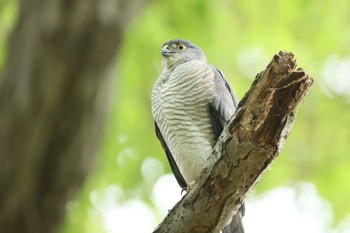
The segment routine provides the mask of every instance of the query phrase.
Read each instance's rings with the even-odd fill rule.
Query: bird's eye
[[[185,46],[181,44],[178,46],[179,51],[180,50],[184,50],[185,48]]]

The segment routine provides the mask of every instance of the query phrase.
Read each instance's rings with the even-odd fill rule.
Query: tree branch
[[[282,51],[275,55],[270,63],[264,71],[258,74],[250,89],[241,101],[235,114],[220,137],[213,153],[212,160],[202,173],[194,188],[177,203],[160,225],[156,229],[153,233],[205,233],[212,233],[219,232],[238,209],[247,195],[254,187],[267,167],[278,155],[292,127],[296,108],[313,83],[313,79],[303,70],[296,67],[296,61],[293,54]]]

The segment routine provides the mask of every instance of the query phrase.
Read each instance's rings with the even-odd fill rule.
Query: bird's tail
[[[244,212],[244,203],[242,207],[241,205],[240,211],[237,211],[236,215],[233,216],[232,220],[229,225],[226,226],[222,231],[222,233],[244,233],[244,227],[243,229],[242,219]]]

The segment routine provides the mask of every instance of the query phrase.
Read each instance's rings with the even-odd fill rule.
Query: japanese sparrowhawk
[[[162,71],[153,88],[152,97],[152,112],[155,122],[155,126],[156,134],[161,143],[174,174],[180,186],[184,189],[198,178],[201,172],[206,165],[214,147],[225,125],[234,113],[237,107],[237,98],[232,88],[221,71],[212,65],[208,64],[205,56],[201,48],[186,40],[182,39],[176,39],[164,43],[161,49],[162,59]],[[233,218],[230,224],[223,229],[223,233],[240,233],[244,232],[241,220],[243,213],[243,206]]]

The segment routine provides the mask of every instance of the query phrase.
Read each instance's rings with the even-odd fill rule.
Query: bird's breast
[[[155,119],[164,139],[180,170],[187,183],[197,179],[200,173],[205,166],[208,157],[211,155],[213,146],[216,142],[213,132],[210,118],[209,105],[216,93],[214,78],[215,78],[213,70],[205,63],[198,61],[194,61],[179,65],[171,72],[163,72],[157,81],[153,89],[152,98],[152,112]]]

